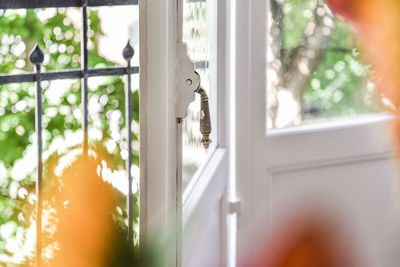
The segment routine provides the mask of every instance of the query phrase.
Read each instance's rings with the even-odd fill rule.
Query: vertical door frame
[[[176,203],[176,144],[175,93],[175,71],[177,32],[177,0],[139,0],[140,17],[139,21],[140,33],[140,176],[140,244],[153,241],[161,236],[163,241],[167,240],[168,250],[163,258],[166,266],[176,266],[176,238],[174,234]]]
[[[262,168],[264,160],[257,157],[265,146],[256,142],[265,139],[266,135],[266,123],[266,55],[267,21],[267,0],[258,1],[236,1],[235,23],[236,27],[235,77],[235,108],[234,112],[235,120],[234,130],[236,135],[234,142],[236,152],[232,155],[236,174],[236,194],[241,204],[241,211],[237,219],[237,263],[244,262],[246,256],[250,255],[253,249],[251,245],[253,240],[259,240],[261,233],[256,230],[256,226],[267,222],[265,206],[267,194],[263,192],[267,187],[267,179],[262,179],[258,177],[265,177],[266,171]]]

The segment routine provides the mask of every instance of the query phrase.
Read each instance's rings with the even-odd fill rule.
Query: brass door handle
[[[177,55],[177,76],[176,83],[177,93],[176,97],[177,101],[176,112],[176,118],[185,118],[187,114],[186,112],[189,104],[194,101],[194,93],[198,93],[201,97],[200,116],[200,131],[202,135],[201,141],[205,149],[207,149],[212,141],[210,140],[211,127],[210,108],[209,110],[208,96],[205,90],[201,86],[200,75],[195,71],[193,62],[188,58],[186,43],[177,43],[178,50]]]
[[[200,119],[200,131],[202,135],[203,136],[201,142],[203,143],[203,147],[207,149],[212,141],[209,136],[212,130],[211,125],[210,111],[209,109],[208,96],[205,90],[200,86],[194,91],[199,94],[201,98]]]

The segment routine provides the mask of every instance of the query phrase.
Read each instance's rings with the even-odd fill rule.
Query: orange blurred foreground
[[[113,242],[113,237],[114,229],[112,219],[112,211],[115,206],[113,200],[111,185],[103,181],[99,167],[100,162],[93,157],[79,157],[73,164],[65,169],[61,177],[61,186],[55,194],[56,212],[58,216],[57,230],[55,236],[57,251],[54,258],[50,260],[49,266],[58,267],[106,267],[107,260],[111,251],[110,246]]]
[[[338,230],[339,226],[326,219],[321,216],[293,216],[289,223],[284,227],[274,232],[274,237],[265,244],[256,247],[254,254],[247,263],[239,266],[248,267],[355,267],[359,266],[357,262],[349,244],[344,243],[348,241],[348,237],[341,236]]]
[[[373,68],[376,83],[381,97],[391,101],[390,105],[393,112],[398,116],[400,112],[400,70],[399,66],[400,62],[400,0],[327,0],[328,4],[334,12],[336,12],[354,24],[357,31],[357,35],[364,47],[365,53]],[[400,146],[400,124],[399,119],[396,119],[395,126],[395,137],[397,146]]]

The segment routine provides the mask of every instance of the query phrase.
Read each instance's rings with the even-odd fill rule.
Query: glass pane
[[[201,83],[211,99],[210,93],[212,93],[209,75],[208,64],[210,57],[210,42],[209,20],[207,11],[208,5],[207,1],[201,2],[189,1],[185,0],[183,8],[183,41],[187,43],[189,56],[193,61],[202,66],[196,69],[201,77]],[[197,93],[196,98],[189,106],[187,112],[187,116],[183,122],[183,187],[187,185],[196,172],[207,159],[207,156],[216,144],[215,140],[210,146],[208,150],[204,150],[201,140],[202,136],[199,130],[200,110],[200,99]],[[213,132],[216,131],[214,126]],[[213,126],[216,124],[213,121]]]
[[[378,105],[374,102],[375,94],[375,86],[369,76],[370,72],[369,66],[359,53],[360,47],[355,38],[352,27],[339,18],[335,17],[324,2],[320,0],[269,0],[268,28],[267,79],[267,128],[280,128],[329,119],[378,112]]]

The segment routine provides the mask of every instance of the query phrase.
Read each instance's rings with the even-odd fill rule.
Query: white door
[[[226,67],[229,62],[227,56],[230,50],[227,44],[228,32],[225,16],[227,6],[224,0],[195,1],[191,0],[149,0],[140,2],[141,72],[141,119],[141,192],[140,230],[142,243],[161,234],[167,242],[166,266],[222,266],[226,265],[227,245],[226,222],[227,190],[229,174],[229,155],[228,151],[229,137],[229,115],[227,86],[228,74]],[[199,73],[202,86],[208,94],[212,129],[211,137],[212,142],[206,151],[201,142],[202,135],[199,130],[200,110],[200,98],[197,94],[193,103],[182,103],[183,95],[178,85],[182,73],[189,73],[188,80],[195,71]],[[196,68],[181,69],[182,50],[185,45],[189,56]],[[179,110],[189,105],[184,116]],[[189,86],[193,84],[184,77],[183,81]],[[188,97],[196,96],[193,89]]]
[[[388,136],[390,116],[385,114],[356,116],[349,116],[345,119],[332,119],[279,129],[272,129],[267,127],[268,114],[267,101],[276,96],[267,89],[267,85],[274,77],[267,69],[267,53],[272,53],[267,45],[272,37],[268,35],[267,21],[268,13],[271,26],[271,10],[267,0],[257,1],[236,1],[236,99],[235,103],[236,113],[236,149],[235,160],[236,164],[237,196],[242,204],[242,211],[238,218],[238,265],[259,248],[257,242],[269,242],[283,228],[295,225],[296,215],[305,214],[308,209],[323,210],[323,215],[338,220],[343,234],[362,260],[361,266],[396,266],[395,251],[398,244],[393,243],[396,230],[394,226],[398,200],[394,200],[395,160],[394,148]],[[275,1],[284,5],[280,15],[289,14],[292,9],[307,2],[315,4],[320,1]],[[326,11],[324,6],[317,6],[315,10],[303,10],[302,15],[312,17],[315,12],[321,15]],[[297,66],[300,71],[307,72],[309,67],[309,61],[300,61]],[[291,26],[301,25],[301,19],[295,18],[294,22],[287,21]],[[298,108],[293,99],[291,104],[285,107],[289,109]],[[325,20],[326,25],[330,25],[329,16]],[[329,29],[325,27],[324,31],[329,33]]]
[[[196,100],[189,105],[186,118],[183,119],[182,154],[183,179],[182,218],[182,261],[181,266],[195,267],[210,266],[224,266],[226,262],[227,248],[226,221],[227,189],[229,172],[228,142],[228,124],[227,99],[226,64],[225,60],[228,50],[226,45],[227,33],[225,18],[226,10],[225,1],[217,0],[192,1],[187,0],[182,0],[182,28],[183,42],[187,44],[189,57],[196,63],[196,70],[200,75],[202,86],[208,91],[212,126],[211,143],[207,152],[200,141],[202,136],[199,131],[200,105],[200,97],[196,94]]]

